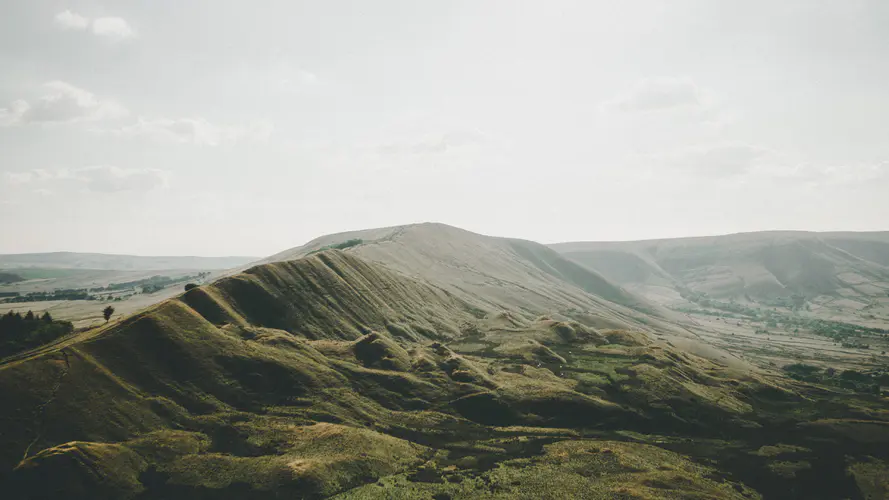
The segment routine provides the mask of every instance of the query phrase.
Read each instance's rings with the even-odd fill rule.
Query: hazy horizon
[[[183,255],[165,254],[125,254],[105,252],[70,250],[65,249],[34,252],[14,252],[0,253],[0,257],[19,254],[52,254],[65,253],[119,255],[139,257],[181,257],[220,258],[225,257],[262,259],[282,251],[303,246],[320,237],[372,229],[408,226],[420,224],[443,224],[462,229],[468,229],[437,221],[420,222],[385,226],[348,229],[341,231],[316,235],[304,241],[298,242],[266,254],[260,255],[238,255],[222,253],[218,254]],[[713,234],[698,234],[657,238],[647,238],[620,240],[604,240],[582,239],[567,241],[538,241],[513,235],[481,233],[476,231],[471,232],[493,237],[523,239],[533,241],[547,245],[556,245],[570,243],[611,243],[637,242],[659,240],[707,238],[757,233],[812,233],[817,234],[840,233],[882,233],[889,232],[889,230],[874,230],[848,231],[843,229],[816,231],[801,229],[766,229],[760,230]]]
[[[727,234],[765,230],[880,231],[887,229],[889,173],[889,33],[889,4],[877,0],[848,2],[812,1],[717,3],[699,0],[608,2],[563,1],[542,3],[486,2],[268,2],[259,6],[227,1],[125,3],[96,0],[10,2],[0,20],[0,151],[0,220],[9,236],[0,240],[0,254],[66,251],[155,256],[267,256],[331,233],[434,220],[482,234],[528,239],[540,242],[621,241]]]

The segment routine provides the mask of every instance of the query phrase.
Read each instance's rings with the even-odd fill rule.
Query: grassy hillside
[[[480,315],[507,309],[516,310],[528,320],[544,312],[560,314],[565,319],[583,319],[602,327],[632,327],[646,329],[655,324],[669,330],[670,326],[663,319],[671,314],[608,280],[597,272],[576,264],[543,245],[531,241],[485,236],[442,224],[427,223],[344,233],[322,237],[307,244],[269,257],[264,262],[272,262],[297,258],[342,242],[361,240],[344,251],[411,276],[440,286],[478,309]]]
[[[297,261],[267,264],[195,289],[138,314],[0,363],[0,420],[0,488],[7,498],[395,498],[860,498],[884,491],[889,453],[889,407],[884,397],[817,386],[763,373],[739,371],[684,352],[641,330],[598,328],[593,324],[541,316],[529,318],[518,308],[484,313],[449,287],[423,281],[355,256],[353,251],[323,251]],[[573,270],[558,268],[547,254],[535,256],[535,280]],[[557,305],[553,289],[543,288],[541,294]]]

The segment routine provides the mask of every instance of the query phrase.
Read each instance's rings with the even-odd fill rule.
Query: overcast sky
[[[767,229],[889,230],[889,3],[883,0],[605,1],[240,1],[0,0],[0,253],[68,250],[143,254],[268,255],[330,232],[435,220],[487,234],[542,241],[615,240],[714,234]]]

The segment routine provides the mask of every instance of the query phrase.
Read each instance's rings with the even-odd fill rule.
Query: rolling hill
[[[0,360],[0,488],[5,498],[256,499],[268,497],[362,499],[586,498],[833,499],[883,495],[889,475],[889,403],[870,391],[871,375],[860,374],[846,391],[762,371],[729,366],[679,348],[663,334],[683,330],[666,312],[544,246],[527,241],[485,237],[443,225],[416,225],[325,237],[130,315]]]
[[[812,300],[821,297],[840,297],[867,302],[872,297],[885,297],[889,290],[889,233],[865,233],[758,232],[722,236],[626,242],[582,242],[549,245],[565,257],[599,272],[616,283],[629,287],[651,297],[666,296],[662,293],[645,293],[661,288],[670,288],[677,292],[682,287],[718,298],[755,301],[797,296]]]
[[[658,324],[668,330],[672,327],[661,319],[673,317],[669,311],[664,310],[603,277],[598,272],[579,265],[541,244],[525,240],[485,236],[439,223],[426,223],[328,235],[267,258],[263,262],[283,261],[309,255],[321,249],[350,244],[344,251],[410,276],[442,287],[478,309],[480,315],[505,310],[513,310],[529,319],[544,314],[556,314],[568,319],[582,319],[596,326],[649,328],[646,324]]]

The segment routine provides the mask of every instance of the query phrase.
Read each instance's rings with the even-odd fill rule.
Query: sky
[[[882,0],[608,1],[367,1],[91,0],[2,0],[0,25],[0,253],[79,251],[156,255],[269,255],[333,232],[427,221],[441,222],[489,235],[518,237],[542,242],[645,239],[777,229],[822,230],[889,230],[889,4]]]

